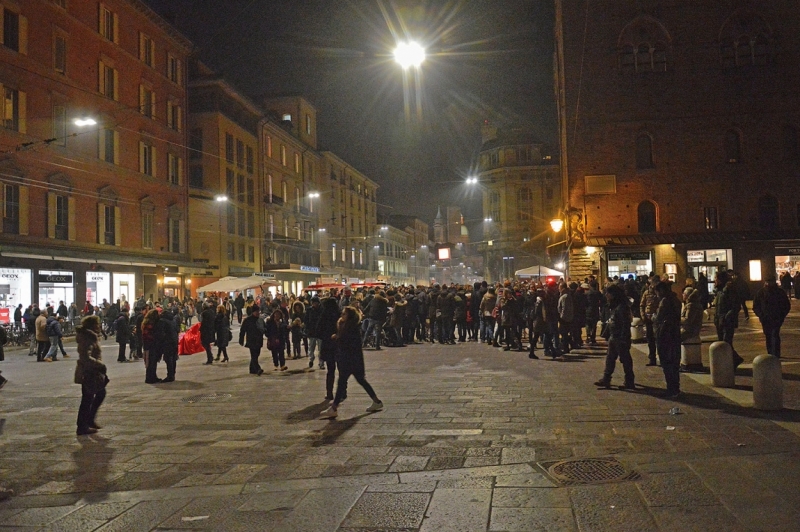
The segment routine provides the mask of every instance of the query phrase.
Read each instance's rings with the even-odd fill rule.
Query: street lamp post
[[[401,66],[403,73],[404,107],[406,120],[410,122],[410,99],[409,95],[410,91],[408,76],[408,70],[412,68],[415,70],[415,85],[417,118],[421,120],[422,114],[421,91],[421,65],[426,57],[425,49],[419,44],[412,41],[398,43],[394,51],[395,61]]]

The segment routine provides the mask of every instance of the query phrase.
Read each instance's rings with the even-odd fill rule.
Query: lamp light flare
[[[411,67],[419,68],[426,57],[425,51],[422,46],[417,43],[412,41],[413,42],[399,43],[394,51],[395,60],[403,69],[407,69]]]
[[[77,118],[73,120],[73,123],[77,126],[81,127],[97,125],[97,121],[95,119],[88,117],[84,118]]]
[[[561,219],[557,218],[550,221],[550,225],[553,231],[557,233],[561,231],[564,225],[564,221]]]
[[[214,196],[215,201],[220,202],[224,202],[228,201],[228,197],[226,195],[220,194]]]

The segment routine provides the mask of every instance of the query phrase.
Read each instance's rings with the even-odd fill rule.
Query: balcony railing
[[[272,204],[280,206],[284,206],[284,200],[282,197],[274,195],[275,194],[266,194],[264,197],[264,202],[267,204]]]
[[[282,244],[295,247],[300,247],[306,249],[311,249],[311,242],[309,241],[298,239],[294,237],[288,236],[288,237],[282,234],[272,233],[265,233],[265,237],[266,241],[271,242]]]
[[[307,207],[301,206],[297,207],[296,205],[295,210],[300,214],[306,216],[310,216],[311,212]]]

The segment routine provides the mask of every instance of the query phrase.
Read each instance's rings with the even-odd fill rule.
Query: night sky
[[[556,144],[556,118],[552,87],[553,13],[552,0],[384,1],[330,0],[144,0],[197,44],[196,55],[248,96],[298,94],[306,97],[317,107],[320,149],[331,150],[379,183],[379,214],[414,214],[431,224],[438,203],[460,205],[470,221],[481,217],[479,193],[467,193],[463,180],[474,166],[480,143],[480,126],[485,119],[499,126],[518,125],[529,128],[545,143]],[[425,46],[429,55],[422,68],[423,120],[409,123],[404,119],[402,73],[391,54],[397,37],[410,36]],[[412,115],[415,100],[411,93]]]

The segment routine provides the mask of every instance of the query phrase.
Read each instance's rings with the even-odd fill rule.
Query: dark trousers
[[[373,389],[365,378],[365,371],[363,366],[349,367],[346,365],[339,365],[339,375],[336,393],[334,401],[334,405],[338,405],[346,399],[347,395],[347,382],[351,374],[364,389],[371,399],[377,400],[377,397]]]
[[[119,343],[118,358],[118,362],[125,362],[126,360],[126,350],[127,342],[121,342],[123,343]]]
[[[259,364],[259,358],[261,350],[261,346],[257,347],[250,347],[250,363],[249,370],[250,374],[257,374],[261,371],[261,367]]]
[[[625,377],[625,384],[632,385],[635,381],[635,377],[633,369],[633,363],[630,351],[630,345],[628,342],[611,339],[609,343],[605,362],[604,379],[610,381],[615,369],[617,358],[622,365]]]
[[[207,362],[212,364],[213,360],[213,356],[211,348],[211,343],[209,342],[207,343],[202,343],[207,355]]]
[[[274,366],[277,367],[281,367],[285,366],[285,359],[283,350],[271,350],[272,357]]]
[[[147,357],[146,376],[145,383],[154,383],[158,381],[157,372],[157,366],[161,356],[153,352],[149,352]]]
[[[331,360],[326,363],[327,364],[326,368],[327,372],[326,377],[326,399],[334,399],[334,387],[335,381],[336,365],[335,361]]]
[[[458,333],[458,341],[463,343],[466,339],[467,329],[467,325],[466,318],[459,318],[456,322],[457,329]]]
[[[658,352],[660,357],[662,369],[665,377],[667,392],[678,392],[680,389],[680,337],[672,339],[659,339],[657,343]]]
[[[567,322],[559,319],[558,327],[561,338],[561,344],[563,353],[568,353],[573,346],[571,335],[571,322]]]
[[[766,342],[767,353],[780,358],[781,346],[780,330],[781,326],[762,323],[762,329],[765,336]]]
[[[77,430],[85,430],[91,427],[95,424],[95,419],[98,409],[102,404],[106,396],[105,387],[97,393],[90,393],[85,384],[82,384],[82,397],[77,418]]]
[[[735,323],[732,319],[721,323],[715,323],[717,332],[718,340],[727,342],[731,347],[733,354],[734,366],[738,366],[743,360],[733,346],[733,342],[735,331]]]
[[[656,358],[657,349],[656,342],[656,338],[652,321],[648,319],[645,319],[645,333],[646,339],[648,346],[648,359],[649,363],[654,364],[657,362]]]
[[[167,370],[167,380],[174,380],[176,371],[177,362],[178,356],[176,355],[169,357],[165,357],[165,362]]]
[[[582,347],[583,344],[582,335],[584,324],[581,322],[576,320],[572,322],[571,331],[571,339],[575,348]]]
[[[236,310],[236,314],[239,325],[242,321],[242,308],[238,308],[237,306]]]
[[[592,343],[596,343],[596,334],[598,319],[589,319],[586,326],[586,332],[587,342]]]
[[[37,361],[43,360],[46,354],[50,348],[50,344],[49,340],[45,341],[37,341]]]
[[[58,343],[58,347],[62,355],[66,356],[67,354],[63,346],[63,341],[61,337],[59,337]]]
[[[545,322],[546,329],[543,335],[543,343],[544,351],[546,356],[556,357],[560,355],[560,346],[558,334],[558,324],[554,322]]]
[[[142,337],[137,335],[136,348],[136,358],[142,358],[143,355],[142,350]]]

